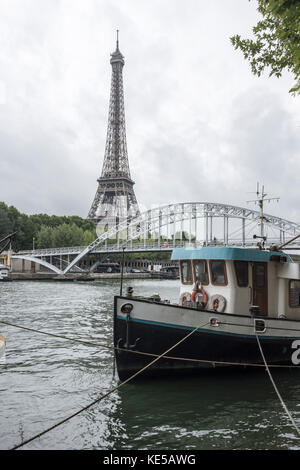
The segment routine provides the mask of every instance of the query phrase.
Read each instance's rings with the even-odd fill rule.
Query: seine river
[[[25,449],[45,449],[159,450],[250,449],[255,450],[300,449],[300,441],[281,405],[265,370],[234,373],[213,373],[194,378],[153,379],[125,385],[105,399],[39,438],[21,447]],[[0,331],[7,339],[6,355],[0,361],[0,449],[10,449],[55,424],[89,404],[118,384],[118,378],[114,372],[113,350],[77,343],[0,324]],[[0,319],[26,327],[112,346],[113,310],[113,296],[119,293],[119,281],[104,280],[93,282],[63,282],[15,281],[11,283],[0,283]],[[273,377],[288,408],[299,427],[300,421],[300,374],[295,371],[273,372]],[[178,280],[126,280],[123,287],[132,286],[137,295],[158,293],[165,299],[178,300]]]

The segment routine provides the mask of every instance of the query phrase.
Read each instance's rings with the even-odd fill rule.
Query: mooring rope
[[[160,359],[166,354],[185,341],[200,328],[205,326],[210,322],[206,322],[205,324],[200,325],[195,328],[184,337],[157,357],[152,361],[127,379],[109,391],[92,402],[81,409],[52,426],[30,438],[24,441],[20,444],[9,450],[15,450],[29,443],[47,433],[68,421],[94,405],[98,403],[129,382],[139,375],[155,363]]]
[[[0,319],[0,323],[17,328],[22,329],[33,332],[50,336],[75,342],[95,347],[101,347],[109,349],[112,349],[113,347],[104,344],[89,342],[89,341],[68,337],[69,336],[60,335],[48,332],[27,327],[26,327],[9,322],[1,320]]]
[[[85,340],[78,339],[69,337],[64,335],[60,335],[19,325],[6,321],[0,320],[0,323],[10,326],[41,334],[46,335],[57,338],[94,347],[101,347],[107,349],[126,352],[128,353],[152,357],[157,358],[159,355],[152,353],[123,348],[117,346],[109,345],[101,343],[96,343]],[[210,359],[199,359],[182,357],[174,356],[163,356],[164,359],[174,360],[181,361],[201,363],[207,363],[232,366],[251,367],[265,368],[265,364],[261,363],[250,363],[212,360]],[[296,369],[300,370],[300,366],[294,365],[270,364],[268,368]]]
[[[277,388],[269,369],[270,367],[283,368],[300,368],[297,366],[290,366],[271,364],[273,365],[268,365],[265,358],[257,333],[255,335],[260,351],[263,360],[263,364],[253,363],[241,363],[225,361],[214,361],[210,360],[178,357],[176,356],[167,356],[166,354],[172,350],[199,329],[210,323],[208,322],[199,326],[194,329],[177,343],[160,355],[111,346],[104,344],[91,342],[43,331],[19,325],[2,320],[0,320],[0,323],[25,330],[50,336],[95,347],[101,347],[114,350],[124,351],[137,354],[144,355],[155,358],[154,360],[120,384],[85,407],[39,434],[25,441],[10,450],[14,450],[19,448],[48,432],[79,414],[102,400],[137,376],[161,358],[182,361],[187,361],[225,365],[241,366],[264,367],[268,374],[274,388],[279,398],[284,410],[288,416],[300,437],[300,431],[284,402]]]
[[[269,367],[266,361],[261,345],[261,344],[258,336],[256,332],[255,334],[259,348],[265,367],[275,391],[280,401],[283,408],[297,432],[300,437],[300,431],[292,416],[282,398],[280,394],[272,376],[270,372]]]

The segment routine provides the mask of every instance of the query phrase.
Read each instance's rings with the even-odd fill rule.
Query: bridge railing
[[[239,239],[229,239],[227,244],[219,240],[214,240],[207,243],[203,240],[198,240],[193,242],[177,240],[167,241],[159,243],[155,242],[144,244],[146,243],[135,241],[130,241],[126,244],[103,244],[95,248],[90,253],[105,253],[115,252],[117,253],[122,252],[124,246],[126,251],[138,251],[142,252],[153,251],[169,251],[175,248],[185,247],[192,246],[190,247],[212,246],[216,245],[220,246],[238,246],[253,247],[257,245],[257,240],[252,238],[248,238],[243,241]],[[76,255],[82,252],[87,246],[77,246],[73,247],[49,248],[33,250],[22,250],[15,254],[22,255],[30,255],[38,258],[40,257]],[[267,238],[268,245],[274,244],[278,243],[278,238]],[[298,247],[300,244],[294,243],[289,246],[293,246]]]
[[[91,251],[91,253],[116,251],[117,252],[122,252],[123,248],[131,251],[136,250],[140,251],[145,250],[145,251],[157,249],[162,250],[164,249],[169,250],[175,247],[181,247],[185,246],[185,242],[176,241],[175,243],[171,242],[153,243],[148,243],[146,244],[133,241],[132,243],[128,241],[128,244],[103,244]],[[43,249],[33,250],[21,250],[17,253],[20,255],[33,255],[39,257],[47,256],[64,255],[69,255],[81,253],[87,246],[77,246],[75,247],[47,248]]]
[[[59,254],[57,255],[64,254],[75,254],[79,253],[87,247],[85,246],[76,246],[74,247],[68,247],[50,248],[38,249],[26,250],[22,250],[18,251],[18,254],[23,255],[31,254],[37,256],[49,256]]]

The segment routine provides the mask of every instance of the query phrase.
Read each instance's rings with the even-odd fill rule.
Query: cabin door
[[[260,315],[268,316],[268,290],[267,267],[267,263],[261,262],[254,262],[252,272],[253,286],[253,305],[259,306],[260,311]]]

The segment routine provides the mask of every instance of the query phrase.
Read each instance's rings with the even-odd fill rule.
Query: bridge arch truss
[[[204,202],[186,202],[160,206],[146,211],[134,218],[121,221],[114,225],[108,224],[108,230],[97,230],[99,236],[89,245],[85,247],[71,247],[52,249],[36,250],[32,252],[21,252],[20,255],[30,255],[38,258],[55,255],[75,256],[64,269],[59,270],[61,274],[66,274],[72,269],[89,253],[117,253],[125,249],[130,252],[169,251],[175,247],[189,245],[255,246],[258,242],[252,237],[259,234],[261,219],[261,212],[246,208],[218,203]],[[300,224],[268,214],[263,215],[264,232],[267,238],[266,245],[282,243],[300,233]],[[298,247],[297,240],[293,246]]]
[[[83,250],[70,264],[63,273],[67,272],[87,253],[96,251],[100,246],[112,251],[118,251],[122,248],[126,248],[132,251],[150,251],[168,249],[187,244],[215,244],[245,246],[256,244],[253,237],[255,231],[257,235],[257,226],[260,219],[260,213],[254,210],[217,203],[196,202],[192,203],[180,203],[161,206],[144,212],[134,219],[126,220],[111,228],[106,232],[100,234],[98,238]],[[292,237],[300,233],[300,224],[296,223],[265,213],[263,222],[266,228],[266,233],[269,232],[268,243],[284,243],[287,237]],[[109,247],[108,239],[116,239],[116,244]]]

